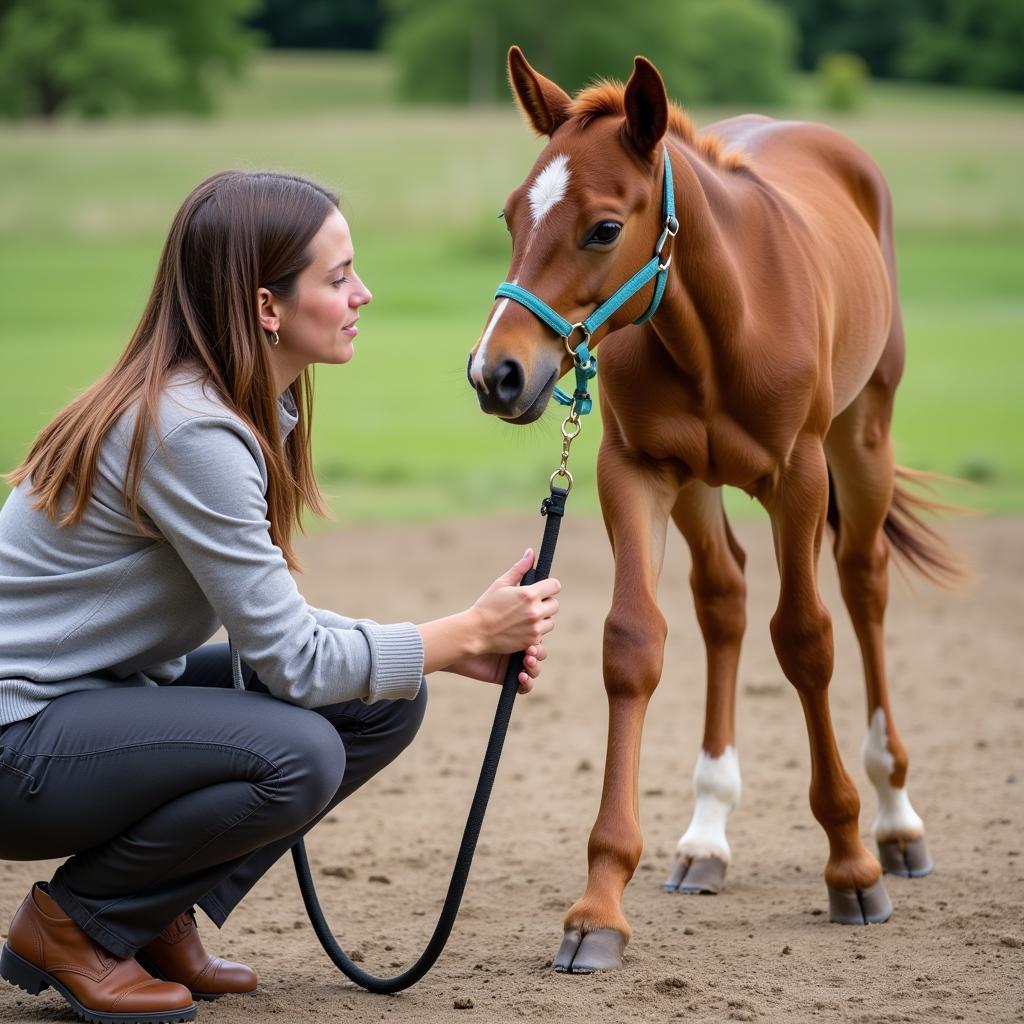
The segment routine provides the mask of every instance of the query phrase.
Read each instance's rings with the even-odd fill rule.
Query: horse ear
[[[635,59],[633,72],[625,88],[624,101],[626,115],[625,128],[626,134],[638,151],[644,156],[649,155],[661,141],[667,129],[669,103],[663,80],[654,65],[644,57],[638,55]]]
[[[529,64],[518,46],[513,45],[508,52],[508,73],[511,86],[527,119],[534,130],[540,135],[549,137],[568,119],[571,97],[556,84],[536,72]]]

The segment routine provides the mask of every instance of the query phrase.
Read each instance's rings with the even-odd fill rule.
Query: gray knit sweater
[[[76,691],[119,686],[153,686],[173,682],[183,671],[185,654],[205,642],[223,623],[236,649],[275,696],[308,709],[359,697],[367,701],[415,697],[422,677],[424,647],[413,623],[381,625],[367,619],[353,619],[309,606],[300,595],[279,548],[271,542],[266,499],[267,468],[255,436],[190,366],[175,371],[161,400],[157,430],[149,433],[138,497],[145,521],[159,532],[160,539],[145,537],[127,513],[122,486],[136,409],[129,409],[109,431],[100,449],[98,469],[84,519],[63,529],[33,507],[26,481],[14,490],[0,510],[0,726],[30,717],[57,696]],[[277,399],[283,438],[299,419],[289,391]]]

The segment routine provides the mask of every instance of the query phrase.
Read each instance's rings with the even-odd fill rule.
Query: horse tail
[[[964,514],[966,509],[927,497],[901,485],[901,481],[919,486],[952,479],[941,475],[895,466],[896,480],[892,502],[883,527],[891,548],[904,563],[940,586],[952,588],[967,582],[970,574],[965,562],[941,533],[923,519],[920,513],[934,515],[940,513]]]
[[[932,515],[943,513],[966,514],[966,508],[929,498],[910,489],[901,482],[927,488],[935,482],[962,482],[944,475],[895,466],[896,481],[890,507],[883,524],[884,533],[900,567],[913,569],[938,585],[950,589],[970,581],[970,572],[965,562],[944,536],[922,517],[922,513]],[[833,479],[829,471],[829,487],[827,521],[838,541],[840,520]]]

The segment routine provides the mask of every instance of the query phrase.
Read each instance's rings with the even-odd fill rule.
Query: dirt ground
[[[554,568],[564,585],[563,610],[545,674],[536,693],[519,699],[461,914],[441,962],[419,985],[395,997],[371,996],[347,982],[326,959],[305,917],[289,857],[277,863],[220,931],[200,913],[200,932],[212,952],[253,964],[262,976],[257,994],[200,1004],[198,1020],[226,1024],[260,1021],[670,1021],[1024,1021],[1024,684],[1020,579],[1024,578],[1024,521],[976,520],[959,523],[954,532],[978,573],[974,586],[955,594],[893,577],[888,636],[895,714],[911,758],[909,789],[928,830],[936,871],[926,880],[888,879],[895,914],[887,925],[855,928],[829,925],[822,872],[827,844],[808,807],[809,757],[800,706],[774,659],[767,630],[777,586],[767,523],[740,523],[737,532],[749,555],[749,626],[741,665],[738,727],[744,794],[729,826],[734,859],[724,893],[714,898],[667,895],[660,888],[691,807],[691,775],[702,729],[704,655],[687,585],[689,558],[678,536],[670,539],[660,597],[671,626],[665,672],[647,720],[639,788],[646,848],[623,905],[635,931],[622,972],[589,976],[559,976],[550,971],[565,911],[583,890],[587,836],[599,803],[607,718],[600,669],[601,624],[609,601],[611,560],[600,522],[572,519],[571,508]],[[395,974],[414,959],[427,941],[443,898],[493,714],[495,687],[439,675],[430,680],[430,709],[418,739],[403,757],[316,828],[306,840],[321,898],[343,947],[359,950],[371,972]],[[349,528],[310,539],[301,547],[308,571],[299,584],[310,603],[385,620],[433,618],[465,606],[528,545],[539,543],[542,520],[527,516],[441,525]],[[837,659],[830,695],[843,755],[863,794],[862,830],[867,837],[876,804],[859,759],[866,718],[859,658],[828,555],[822,559],[822,588],[836,624]],[[7,984],[0,987],[0,1021],[70,1021],[74,1014],[51,989],[35,999]],[[0,929],[34,880],[50,877],[54,863],[0,863]],[[352,868],[352,878],[324,872]]]

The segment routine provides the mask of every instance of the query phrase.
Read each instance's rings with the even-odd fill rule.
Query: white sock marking
[[[731,853],[725,832],[728,814],[739,802],[741,794],[741,780],[737,750],[729,745],[719,758],[710,757],[703,749],[699,754],[693,777],[695,796],[694,811],[689,825],[677,844],[676,853],[678,857],[695,858],[717,857],[727,864],[731,862]]]
[[[877,842],[893,838],[908,839],[924,834],[923,821],[912,808],[906,788],[896,788],[891,784],[890,779],[894,766],[894,759],[888,747],[885,711],[879,707],[873,714],[864,741],[862,751],[864,767],[878,795],[879,809],[872,830]]]
[[[559,154],[540,172],[529,191],[529,199],[534,227],[536,227],[548,212],[565,196],[570,176],[568,168],[568,155]]]

